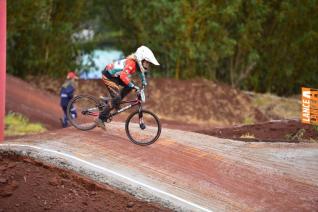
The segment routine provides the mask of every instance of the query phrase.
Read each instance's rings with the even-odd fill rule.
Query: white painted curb
[[[44,148],[31,145],[21,144],[0,144],[0,148],[3,147],[8,147],[6,148],[15,147],[25,147],[42,151],[43,152],[47,152],[52,153],[56,155],[63,156],[61,157],[66,158],[74,160],[81,163],[95,168],[112,175],[126,180],[132,183],[137,185],[148,189],[157,193],[181,202],[187,206],[189,206],[195,210],[197,211],[201,211],[212,212],[212,210],[203,207],[197,204],[190,201],[184,199],[175,195],[164,191],[144,183],[137,180],[131,178],[115,171],[95,164],[84,160],[74,156],[67,153],[65,153],[54,150]]]

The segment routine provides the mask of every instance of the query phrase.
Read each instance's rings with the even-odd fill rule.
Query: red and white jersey
[[[111,64],[108,64],[105,68],[112,76],[117,77],[119,77],[127,86],[131,81],[130,76],[136,72],[138,69],[139,74],[141,78],[142,82],[146,84],[146,79],[144,73],[141,72],[137,63],[134,59],[132,59],[128,58],[130,59],[125,59],[117,61]]]

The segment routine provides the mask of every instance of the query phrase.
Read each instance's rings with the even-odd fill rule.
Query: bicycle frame
[[[115,111],[115,112],[110,113],[110,117],[112,117],[121,113],[135,106],[139,105],[139,111],[141,111],[142,107],[142,101],[140,99],[139,94],[137,98],[138,99],[125,101],[120,102],[120,105],[126,104],[130,104],[120,109]]]
[[[96,117],[99,116],[102,111],[106,112],[107,118],[101,121],[111,123],[113,117],[134,107],[138,107],[137,110],[130,111],[125,121],[125,130],[126,134],[130,141],[136,144],[143,146],[149,145],[155,142],[159,138],[161,131],[161,126],[159,118],[152,112],[147,110],[143,110],[143,104],[146,100],[143,86],[141,90],[137,90],[135,98],[126,100],[122,100],[119,104],[120,108],[118,110],[115,108],[110,108],[109,106],[113,99],[109,97],[103,97],[99,99],[91,95],[83,94],[85,95],[79,95],[73,98],[69,103],[67,109],[67,116],[71,124],[76,128],[80,130],[85,131],[92,130],[100,124],[96,122],[101,120],[96,119]],[[77,109],[77,115],[81,114],[82,116],[78,118],[74,118],[71,113],[73,107]]]
[[[121,100],[120,105],[126,104],[130,104],[120,109],[113,112],[110,112],[110,114],[108,118],[110,118],[119,114],[129,109],[138,105],[139,105],[139,111],[143,110],[142,109],[142,105],[141,94],[139,93],[138,92],[137,97],[135,100],[122,101]],[[97,108],[93,108],[91,109],[86,110],[88,111],[84,111],[85,115],[99,116],[99,113],[89,111],[91,110],[95,110]],[[112,110],[113,108],[109,109]]]

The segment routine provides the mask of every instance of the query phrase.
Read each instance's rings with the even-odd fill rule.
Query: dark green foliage
[[[102,48],[111,46],[122,50],[127,55],[135,51],[137,47],[143,44],[151,48],[157,57],[161,65],[155,75],[186,79],[197,77],[203,77],[209,79],[223,81],[235,87],[262,92],[273,92],[283,95],[298,93],[302,85],[318,88],[318,0],[222,0],[179,0],[95,0],[89,1],[75,0],[44,0],[38,1],[20,0],[8,2],[8,64],[9,72],[21,75],[28,73],[35,74],[49,73],[58,74],[64,70],[76,67],[76,56],[93,48]],[[84,28],[94,29],[95,35],[94,40],[89,42],[74,42],[71,38],[73,34]]]
[[[196,77],[202,77],[226,82],[236,87],[263,92],[275,92],[282,95],[298,93],[302,85],[317,87],[318,77],[318,5],[316,0],[307,0],[303,1],[285,0],[281,1],[273,0],[231,0],[227,1],[209,0],[200,0],[196,1],[186,0],[181,1],[159,0],[148,1],[144,0],[105,0],[102,6],[104,11],[109,12],[100,14],[105,23],[114,31],[118,32],[116,46],[128,53],[132,52],[139,44],[144,44],[152,48],[158,57],[161,64],[161,75],[184,79]]]
[[[8,16],[7,20],[7,54],[8,60],[7,65],[8,72],[22,77],[29,74],[35,75],[44,74],[49,74],[53,76],[59,76],[64,75],[67,71],[76,69],[76,58],[80,45],[79,43],[73,42],[72,37],[73,33],[77,32],[81,27],[82,22],[85,20],[84,13],[86,5],[85,0],[68,1],[64,0],[20,0],[16,1],[8,1],[7,12]]]

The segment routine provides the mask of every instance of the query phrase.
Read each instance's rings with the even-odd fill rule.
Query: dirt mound
[[[204,125],[208,124],[216,126],[261,122],[268,120],[262,112],[252,105],[251,99],[246,94],[227,85],[202,79],[194,80],[183,80],[183,81],[171,79],[150,79],[149,82],[147,100],[145,107],[147,107],[159,115],[161,119],[172,121],[177,121],[182,123]],[[77,93],[82,93],[91,94],[97,96],[107,94],[106,89],[101,80],[79,80]],[[32,83],[39,88],[47,90],[56,94],[59,92],[59,87],[62,83],[62,80],[53,80],[46,77],[34,78],[30,78]]]
[[[206,80],[192,80],[180,81],[172,79],[156,79],[151,82],[150,85],[149,93],[151,93],[151,98],[149,98],[149,104],[153,110],[160,114],[168,119],[174,118],[172,119],[188,123],[192,123],[218,125],[229,125],[241,123],[245,123],[247,121],[255,122],[266,121],[267,119],[258,109],[252,106],[250,98],[243,93],[224,84]]]
[[[30,159],[13,156],[0,156],[0,211],[42,211],[46,210],[61,211],[152,211],[170,211],[154,204],[143,202],[130,195],[107,186],[98,184],[88,179],[82,177],[75,173],[48,166]]]
[[[285,141],[289,142],[310,141],[315,141],[318,137],[316,129],[309,125],[304,125],[296,121],[264,122],[268,118],[254,106],[250,97],[247,95],[226,85],[206,80],[195,80],[179,81],[171,79],[151,79],[148,89],[148,99],[145,106],[159,115],[161,119],[163,127],[194,131],[224,138],[230,138],[248,141]],[[25,115],[33,121],[43,123],[49,129],[61,128],[59,118],[63,115],[59,105],[59,99],[57,95],[63,80],[53,80],[46,77],[32,78],[28,80],[31,84],[9,75],[7,76],[6,101],[6,111],[12,111],[21,113]],[[88,81],[80,80],[78,84],[77,94],[82,93],[92,94],[96,96],[105,95],[106,90],[101,80],[90,80]],[[250,122],[262,122],[258,124],[234,127],[216,128],[210,129],[217,126],[222,127],[237,124],[245,124]],[[122,122],[125,117],[118,117]]]
[[[31,85],[25,81],[17,78],[7,74],[6,81],[6,114],[10,111],[17,112],[22,114],[29,118],[33,122],[39,122],[45,125],[45,127],[49,129],[53,129],[60,128],[60,123],[59,119],[63,114],[61,109],[60,109],[58,96],[48,92],[44,89],[40,89],[37,87]]]
[[[198,130],[197,132],[210,135],[219,137],[245,141],[252,142],[258,141],[263,142],[318,142],[318,129],[311,125],[303,124],[301,122],[293,120],[285,120],[283,121],[276,121],[261,123],[253,125],[238,126],[234,127],[222,128],[215,128],[208,130]]]

